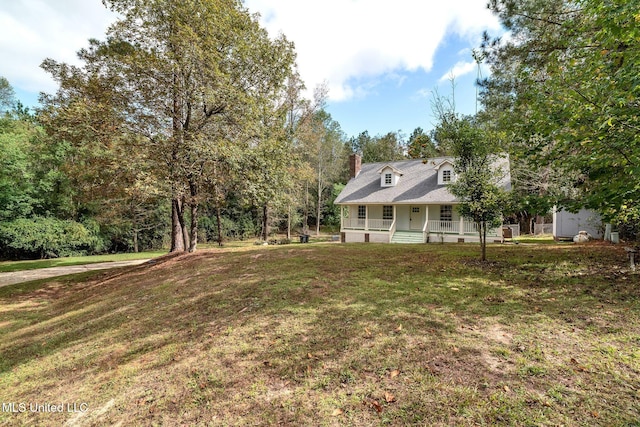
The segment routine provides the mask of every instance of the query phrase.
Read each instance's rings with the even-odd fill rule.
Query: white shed
[[[558,211],[555,207],[553,213],[553,235],[554,239],[571,239],[581,231],[586,231],[592,236],[599,239],[603,238],[603,234],[604,228],[602,220],[598,213],[584,208],[577,213],[572,213],[564,210]]]

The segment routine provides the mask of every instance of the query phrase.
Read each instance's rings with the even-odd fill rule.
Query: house
[[[411,160],[377,163],[362,164],[360,156],[350,155],[350,170],[351,178],[334,203],[340,206],[341,218],[341,242],[419,243],[432,242],[478,242],[479,238],[475,223],[460,216],[455,208],[459,201],[447,190],[447,184],[455,180],[454,159],[450,157],[443,157],[424,160]],[[503,177],[499,184],[509,191],[511,187],[508,163],[508,158],[502,156],[493,162],[492,168],[503,170]],[[501,229],[490,230],[488,237],[502,239]]]
[[[570,240],[581,231],[586,231],[592,236],[599,239],[603,238],[604,225],[600,215],[594,211],[586,209],[582,209],[576,213],[572,213],[565,210],[561,210],[554,206],[553,213],[553,236],[555,240]]]

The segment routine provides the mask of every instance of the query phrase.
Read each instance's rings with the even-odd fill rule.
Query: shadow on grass
[[[461,245],[406,246],[398,245],[331,245],[261,250],[222,254],[208,251],[114,273],[94,273],[77,282],[57,279],[38,289],[34,283],[4,291],[0,296],[1,372],[11,377],[4,385],[23,383],[0,394],[4,400],[28,399],[46,388],[73,389],[80,382],[95,391],[106,376],[114,394],[123,394],[120,406],[138,422],[161,421],[163,416],[151,414],[138,403],[144,393],[164,393],[163,408],[167,411],[195,400],[237,424],[261,412],[256,422],[312,423],[332,409],[341,408],[347,418],[357,416],[359,425],[382,422],[382,415],[391,416],[395,423],[450,422],[472,410],[471,423],[498,421],[516,407],[515,419],[525,423],[534,412],[542,414],[538,420],[564,420],[555,414],[564,403],[552,407],[545,393],[572,364],[562,348],[548,347],[561,362],[548,362],[549,356],[541,356],[530,337],[560,328],[587,330],[606,335],[625,329],[624,315],[637,324],[639,293],[637,276],[626,273],[619,253],[588,247],[490,247],[490,255],[499,260],[485,264],[476,262],[477,248]],[[509,400],[504,395],[517,386],[522,388],[521,395]],[[219,405],[233,405],[238,409],[233,413]],[[152,379],[162,374],[162,382],[153,386]],[[606,406],[597,408],[603,414],[613,410]],[[289,405],[300,407],[297,411],[282,410]],[[604,322],[602,311],[613,312]],[[571,345],[584,345],[572,337]]]

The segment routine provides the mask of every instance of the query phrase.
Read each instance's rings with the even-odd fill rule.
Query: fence
[[[553,224],[534,224],[534,235],[551,234],[553,233]]]

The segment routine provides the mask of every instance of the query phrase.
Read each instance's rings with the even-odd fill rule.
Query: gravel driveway
[[[144,259],[140,260],[122,261],[97,263],[82,265],[54,267],[39,269],[0,273],[0,287],[35,280],[95,270],[102,270],[126,266],[130,266],[142,264],[149,261],[149,259]]]

